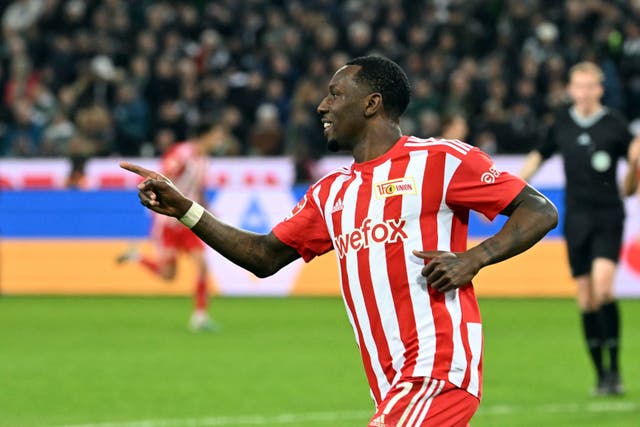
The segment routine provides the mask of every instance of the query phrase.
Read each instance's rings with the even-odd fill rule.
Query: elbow
[[[528,200],[530,203],[529,208],[535,213],[532,217],[532,219],[537,226],[537,228],[545,234],[557,227],[559,220],[559,215],[556,206],[547,198],[542,195],[538,194]]]
[[[630,197],[636,193],[637,187],[633,185],[629,184],[625,184],[622,192],[623,193],[623,197]]]
[[[546,211],[546,216],[545,214],[546,219],[547,233],[557,227],[559,220],[559,216],[557,208],[549,200],[547,203],[548,205]]]
[[[280,266],[279,266],[274,263],[265,262],[255,266],[250,270],[255,276],[261,279],[269,277],[273,275],[280,270]]]
[[[268,269],[262,268],[257,268],[252,270],[252,273],[257,277],[261,279],[269,277],[273,275],[277,270]]]

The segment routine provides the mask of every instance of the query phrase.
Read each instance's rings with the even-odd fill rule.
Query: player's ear
[[[364,99],[364,117],[370,117],[374,115],[381,110],[383,105],[382,101],[382,97],[380,93],[376,92],[367,95]]]

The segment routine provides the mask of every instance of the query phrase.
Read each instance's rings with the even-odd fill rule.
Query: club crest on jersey
[[[483,173],[480,179],[484,183],[490,184],[495,182],[496,178],[500,177],[501,171],[497,170],[495,166],[496,165],[492,165],[489,170],[488,172]]]
[[[374,184],[374,192],[377,199],[381,199],[394,196],[412,194],[417,194],[417,189],[413,177],[403,177]]]
[[[372,218],[365,218],[360,227],[348,233],[342,234],[333,239],[333,245],[339,257],[343,258],[349,250],[359,251],[364,248],[368,248],[373,244],[380,244],[393,243],[407,239],[409,235],[403,230],[407,220],[401,219],[389,219],[383,222],[372,224]]]

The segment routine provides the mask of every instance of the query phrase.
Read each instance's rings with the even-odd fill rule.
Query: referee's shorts
[[[567,211],[564,224],[564,233],[567,244],[569,261],[573,277],[584,275],[590,273],[593,260],[597,258],[606,258],[618,263],[621,248],[624,223],[624,211],[616,209],[589,211]]]

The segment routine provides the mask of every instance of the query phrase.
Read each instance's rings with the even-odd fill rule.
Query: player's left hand
[[[446,292],[469,284],[479,270],[471,260],[466,259],[465,253],[455,253],[444,251],[421,251],[413,250],[413,254],[417,257],[428,261],[422,270],[422,274],[427,280],[428,285],[441,292]]]

